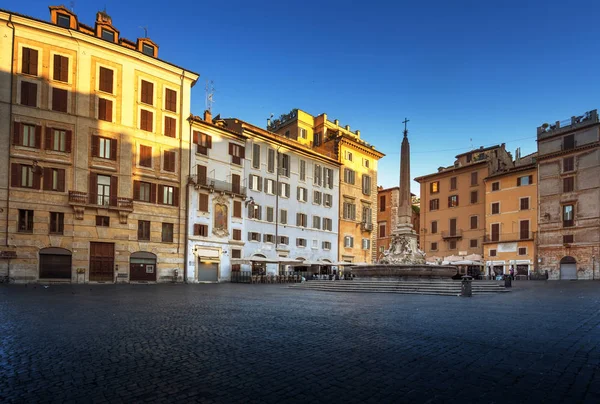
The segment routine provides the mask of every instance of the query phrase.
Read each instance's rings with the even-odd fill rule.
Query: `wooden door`
[[[236,174],[232,174],[232,192],[236,194],[240,194],[240,176]]]
[[[520,239],[526,239],[530,238],[529,235],[529,221],[527,220],[522,220],[520,223]]]
[[[455,236],[456,235],[457,227],[457,221],[454,217],[453,219],[450,219],[450,234],[451,236]]]
[[[114,243],[104,243],[90,242],[90,256],[89,279],[90,281],[109,282],[114,282]]]

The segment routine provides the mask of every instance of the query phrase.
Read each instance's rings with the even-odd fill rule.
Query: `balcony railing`
[[[455,229],[457,230],[452,230],[442,231],[441,234],[443,239],[462,238],[462,230],[460,229]]]
[[[91,207],[96,206],[96,207],[100,206],[105,207],[109,209],[116,209],[120,210],[133,211],[133,200],[130,198],[121,197],[111,198],[108,204],[103,205],[98,203],[90,203],[88,193],[84,192],[76,191],[69,191],[69,203],[72,205],[88,205]]]
[[[568,128],[574,128],[581,125],[586,124],[599,122],[597,110],[591,110],[579,116],[574,116],[569,119],[558,121],[551,125],[546,123],[536,129],[538,134],[539,135],[552,132],[557,131]]]
[[[524,232],[506,233],[498,233],[500,234],[492,233],[488,233],[484,235],[484,242],[506,242],[524,240],[533,240],[534,236],[534,232],[528,231],[522,231]]]
[[[206,177],[200,177],[200,179],[197,174],[189,176],[189,183],[193,184],[198,187],[218,192],[224,192],[244,196],[246,195],[246,187],[227,181],[216,180]]]

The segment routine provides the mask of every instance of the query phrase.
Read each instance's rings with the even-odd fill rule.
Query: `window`
[[[101,31],[101,38],[108,41],[113,42],[115,42],[115,33],[109,30],[103,28]]]
[[[563,192],[573,192],[574,190],[574,183],[575,177],[566,177],[564,178],[563,179]]]
[[[431,245],[431,250],[436,251],[438,250],[438,243],[436,242],[432,242]]]
[[[55,54],[53,60],[54,58],[53,71],[53,80],[58,81],[64,82],[68,82],[68,74],[69,60],[67,57]]]
[[[153,105],[153,91],[154,87],[153,83],[143,80],[141,80],[141,102],[145,104],[152,105]]]
[[[371,193],[371,177],[365,174],[363,174],[362,177],[362,190],[363,194],[368,195],[372,194]]]
[[[348,202],[344,202],[343,205],[343,218],[349,220],[356,220],[356,206],[354,203]]]
[[[51,107],[53,111],[62,112],[67,112],[68,104],[67,99],[68,101],[68,91],[64,89],[52,88],[52,105]]]
[[[304,160],[299,160],[299,174],[301,182],[306,180],[306,161]]]
[[[476,239],[471,239],[469,244],[470,248],[477,248],[478,246],[478,240]]]
[[[448,197],[448,207],[457,207],[458,205],[458,195],[452,195]]]
[[[478,185],[478,172],[472,172],[471,175],[471,186],[475,186]]]
[[[113,70],[103,67],[99,67],[99,90],[108,93],[113,94]]]
[[[298,201],[307,202],[308,198],[308,190],[305,188],[301,187],[297,187],[297,199]]]
[[[318,216],[313,216],[313,222],[312,227],[315,229],[320,229],[321,227],[321,218]]]
[[[575,167],[574,163],[575,161],[574,155],[570,157],[567,157],[563,159],[563,172],[567,172],[574,171]]]
[[[471,191],[470,196],[470,198],[471,204],[475,204],[478,203],[478,191]]]
[[[533,176],[531,175],[527,176],[517,177],[517,186],[521,186],[530,185],[533,183]]]
[[[363,206],[362,211],[362,222],[366,224],[371,224],[372,220],[372,211],[370,207],[368,206]]]
[[[325,241],[323,241],[322,244],[322,249],[325,250],[330,250],[331,248],[331,242]]]
[[[176,113],[177,111],[177,92],[173,90],[169,89],[165,89],[165,106],[164,108],[169,111]]]
[[[478,216],[471,216],[470,219],[470,229],[475,230],[473,229],[478,229]]]
[[[151,183],[138,181],[134,181],[133,199],[136,201],[147,202],[155,203],[156,199],[156,185]]]
[[[456,248],[456,240],[449,240],[448,245],[448,249],[451,250],[455,250]]]
[[[330,194],[324,194],[324,206],[327,207],[332,207],[332,202],[333,196]]]
[[[450,190],[456,190],[457,188],[457,177],[451,177],[450,180]]]
[[[345,236],[344,239],[344,247],[347,248],[352,248],[353,246],[353,237],[351,236]]]
[[[279,185],[280,185],[279,194],[281,197],[288,198],[290,197],[290,184],[280,182]]]
[[[274,222],[274,208],[272,207],[267,207],[266,210],[266,218],[267,222]]]
[[[333,169],[327,168],[323,168],[323,185],[324,187],[328,187],[329,189],[333,189]]]
[[[208,149],[212,149],[212,137],[208,135],[201,133],[197,131],[193,131],[193,141],[197,146],[196,152],[203,155],[208,155]],[[232,145],[230,142],[229,147],[229,154],[232,155]]]
[[[60,169],[45,167],[43,170],[43,186],[44,190],[63,192],[65,191],[65,169]]]
[[[178,206],[178,188],[171,186],[165,186],[159,185],[159,189],[162,188],[162,192],[159,191],[160,197],[161,197],[160,201],[162,204],[169,205]]]
[[[97,175],[97,204],[103,206],[107,206],[110,204],[111,188],[110,190],[111,181],[111,177],[104,175]]]
[[[363,165],[365,168],[369,168],[370,166],[370,161],[368,159],[364,158],[363,159]]]
[[[435,182],[430,183],[430,193],[438,193],[439,191],[439,181],[435,181]]]
[[[348,168],[345,168],[344,171],[344,182],[354,185],[355,183],[355,172],[352,170]]]
[[[233,229],[232,235],[232,239],[234,240],[241,241],[242,239],[242,233],[241,229]],[[240,251],[242,250],[237,250]]]
[[[261,177],[256,175],[250,174],[249,177],[249,186],[250,190],[261,191],[262,191],[262,179]]]
[[[518,255],[523,256],[523,255],[527,255],[527,248],[525,247],[519,247],[518,250]]]
[[[198,236],[204,237],[208,237],[208,225],[204,224],[194,224],[193,233],[193,235]]]
[[[246,158],[245,157],[245,148],[237,144],[233,143],[229,143],[229,153],[232,157],[231,162],[234,164],[241,165],[242,159]]]
[[[431,224],[431,233],[433,234],[437,234],[438,232],[438,222],[436,221],[432,221]]]
[[[268,172],[273,173],[274,173],[275,169],[275,150],[269,148],[267,158],[268,156],[267,163],[267,168]]]
[[[249,205],[248,206],[248,218],[251,219],[261,220],[261,216],[262,210],[260,205],[255,204],[251,204]]]
[[[46,128],[45,149],[60,152],[71,152],[71,144],[72,132],[59,129]]]
[[[323,230],[332,231],[332,219],[328,218],[323,218]]]
[[[322,132],[319,132],[314,134],[314,138],[313,140],[314,146],[320,146],[323,142],[323,136]]]
[[[320,186],[322,185],[321,174],[321,166],[317,164],[314,164],[313,169],[313,183]]]
[[[204,212],[208,212],[209,210],[209,194],[199,193],[199,211]]]
[[[33,232],[33,220],[34,210],[27,210],[19,209],[18,224],[18,232]]]
[[[41,127],[27,124],[16,123],[14,125],[15,134],[14,143],[16,145],[27,147],[38,148],[40,147],[41,139]]]
[[[99,98],[98,101],[98,118],[99,120],[103,120],[108,122],[112,122],[112,115],[113,105],[111,100],[108,100],[103,98]]]
[[[57,14],[57,25],[61,27],[68,28],[70,28],[70,20],[71,20],[70,16],[64,14],[58,13]]]
[[[198,164],[197,167],[197,184],[202,185],[207,185],[209,184],[207,178],[207,166],[205,166]]]
[[[274,180],[265,178],[265,186],[264,186],[266,194],[274,195],[275,193],[275,189],[276,183]]]
[[[21,105],[33,107],[37,107],[37,84],[25,81],[21,81]]]
[[[430,211],[440,210],[439,209],[439,199],[434,199],[430,200]]]
[[[289,237],[285,236],[279,236],[279,240],[278,243],[281,244],[285,245],[289,245]]]
[[[520,210],[529,210],[529,197],[524,197],[526,198],[520,198]]]
[[[238,218],[242,218],[242,202],[237,200],[233,202],[233,217]]]
[[[164,151],[163,154],[163,167],[164,171],[173,172],[175,172],[176,160],[176,152],[172,151]]]
[[[273,234],[264,234],[263,237],[263,242],[268,243],[274,243],[275,237]]]
[[[174,227],[173,223],[162,223],[162,242],[173,242],[174,234],[174,230],[173,232]]]
[[[307,215],[303,213],[297,213],[296,220],[296,226],[301,227],[307,227]]]
[[[370,239],[363,238],[362,241],[361,246],[363,250],[369,250],[370,248]]]
[[[240,259],[242,255],[242,250],[238,249],[232,249],[231,252],[231,257],[235,259]]]
[[[563,205],[563,227],[573,227],[574,225],[574,205],[570,204],[568,205]]]
[[[455,218],[451,218],[449,221],[449,235],[451,236],[455,236],[458,234],[457,231],[457,219]]]
[[[140,145],[139,166],[151,168],[152,166],[152,146],[148,146]]]
[[[248,235],[248,240],[251,241],[260,241],[260,233],[254,232],[249,232]]]
[[[291,131],[287,130],[284,135],[285,137],[289,139],[290,137],[290,132]]]
[[[569,244],[574,242],[574,236],[572,235],[563,235],[563,244]]]
[[[50,212],[50,222],[49,233],[52,234],[63,234],[64,230],[64,213],[56,212]]]
[[[499,241],[500,237],[500,225],[499,223],[495,223],[491,225],[491,241]]]
[[[283,209],[281,209],[280,212],[280,217],[279,222],[284,225],[288,223],[288,214],[287,210]]]
[[[141,129],[145,131],[152,132],[153,130],[153,113],[150,111],[146,111],[148,110],[141,109],[140,116],[140,129]]]
[[[154,56],[154,50],[155,50],[154,46],[145,43],[143,44],[142,45],[142,53],[149,56]]]
[[[302,139],[307,139],[307,130],[303,128],[299,128],[299,132],[298,137]]]
[[[101,227],[109,227],[110,223],[110,217],[106,216],[96,216],[96,226]]]
[[[146,240],[146,241],[150,240],[150,231],[151,223],[150,221],[142,220],[138,220],[138,240]]]
[[[379,210],[380,212],[384,212],[386,209],[386,199],[385,195],[383,195],[379,197]]]
[[[253,144],[252,153],[252,167],[258,169],[260,168],[260,145],[258,144]]]
[[[296,245],[299,247],[306,247],[307,243],[306,239],[301,238],[297,238],[296,241]]]
[[[489,256],[496,256],[497,254],[497,250],[495,249],[490,249],[489,252]]]
[[[288,155],[282,154],[280,157],[280,174],[284,176],[289,177],[290,167],[290,159]]]
[[[386,237],[386,223],[384,222],[380,222],[378,228],[379,226],[379,237],[381,238]]]
[[[496,202],[491,204],[491,214],[499,214],[500,212],[500,203],[498,202]]]
[[[30,48],[22,47],[22,68],[21,73],[36,76],[38,75],[38,51]]]
[[[92,136],[92,156],[112,160],[116,160],[117,141],[114,139],[105,138],[97,136]]]
[[[347,151],[346,150],[345,155],[346,160],[351,161],[353,161],[353,156],[352,152]]]
[[[568,135],[563,138],[563,150],[569,150],[574,148],[576,144],[574,134],[570,134],[572,135]]]
[[[492,191],[499,191],[500,187],[500,182],[496,181],[491,184],[492,188]]]
[[[320,205],[322,201],[322,193],[318,191],[313,191],[313,203]]]

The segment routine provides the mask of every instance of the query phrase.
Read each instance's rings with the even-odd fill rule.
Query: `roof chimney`
[[[212,115],[211,111],[207,110],[205,110],[204,113],[204,121],[207,122],[212,123]]]
[[[346,125],[345,128],[347,131],[350,131],[350,126],[348,125]]]
[[[356,130],[356,132],[355,132],[357,137],[360,138],[360,130]]]
[[[339,120],[337,119],[335,119],[334,122],[335,125],[339,126]]]

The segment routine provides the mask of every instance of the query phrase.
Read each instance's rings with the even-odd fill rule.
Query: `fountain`
[[[413,229],[411,220],[412,214],[412,203],[410,189],[410,147],[407,135],[408,133],[406,125],[409,120],[405,119],[404,137],[401,145],[400,166],[400,189],[398,213],[398,224],[392,233],[392,240],[389,249],[384,252],[384,257],[376,264],[359,265],[351,267],[352,274],[357,278],[378,278],[387,280],[402,279],[448,279],[456,274],[456,267],[448,265],[427,265],[425,261],[425,253],[418,248],[416,233]]]

